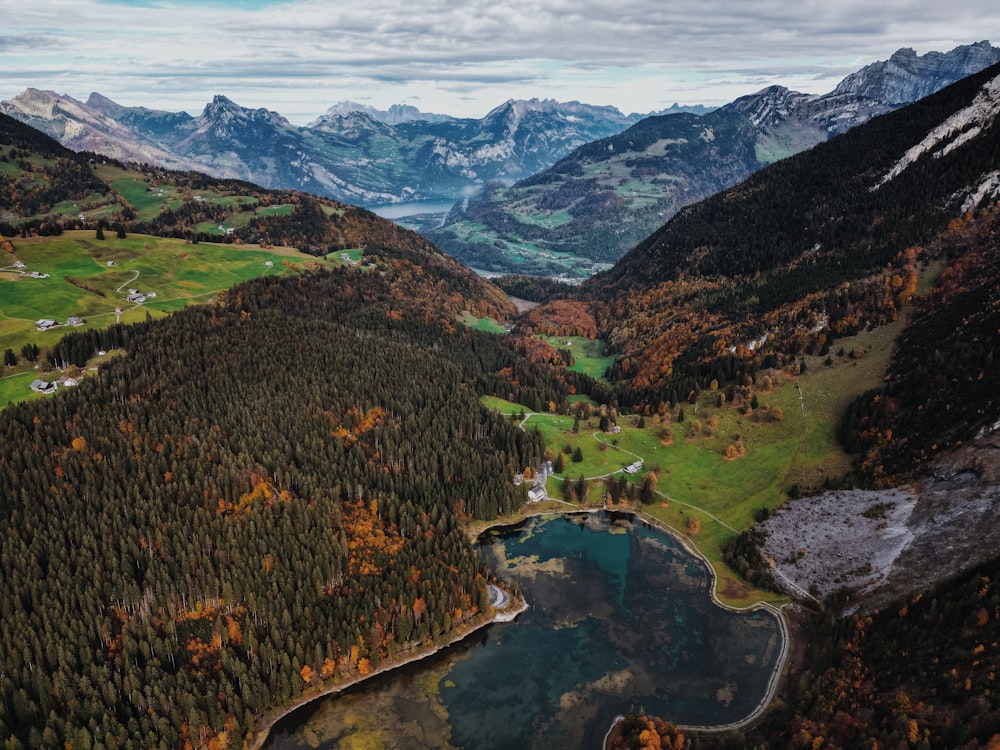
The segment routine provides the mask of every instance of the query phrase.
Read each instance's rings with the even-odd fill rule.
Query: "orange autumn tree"
[[[378,502],[373,500],[367,505],[360,501],[353,504],[345,504],[344,523],[348,538],[348,566],[352,576],[376,576],[381,574],[384,564],[402,550],[406,542],[393,525],[382,522],[378,515]]]

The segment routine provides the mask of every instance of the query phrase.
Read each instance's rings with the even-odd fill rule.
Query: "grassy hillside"
[[[127,323],[163,315],[188,305],[208,302],[215,294],[245,280],[267,275],[285,275],[340,263],[318,259],[289,248],[263,249],[205,243],[189,244],[182,240],[136,235],[120,239],[110,232],[100,241],[92,231],[70,231],[56,237],[39,237],[8,240],[7,249],[0,257],[0,353],[8,349],[19,355],[19,368],[5,368],[5,374],[32,366],[20,354],[24,345],[36,344],[43,353],[67,331],[105,327],[118,321]],[[73,316],[84,319],[82,326],[63,326],[44,331],[36,331],[35,322],[46,318],[64,324]],[[126,300],[131,289],[156,295],[141,302]],[[31,272],[48,276],[43,278],[31,277]]]
[[[770,511],[786,501],[790,492],[806,494],[820,489],[826,484],[839,484],[851,470],[851,458],[836,439],[842,412],[860,395],[879,385],[891,358],[895,340],[904,326],[902,318],[898,323],[843,339],[844,354],[805,356],[805,371],[796,376],[780,370],[767,371],[769,389],[755,391],[756,408],[751,398],[733,397],[719,404],[727,389],[707,390],[691,402],[610,417],[621,431],[600,431],[602,406],[587,400],[571,402],[567,413],[532,413],[530,407],[494,398],[484,398],[485,405],[517,420],[525,416],[524,430],[539,432],[552,459],[562,454],[563,469],[548,478],[548,495],[578,505],[601,506],[611,481],[625,480],[638,490],[649,475],[658,494],[644,504],[637,495],[626,503],[675,530],[711,562],[719,578],[718,593],[723,600],[738,606],[777,598],[773,593],[751,588],[724,562],[722,547],[752,525],[763,508]],[[579,354],[578,345],[600,348],[600,342],[572,338],[574,354]],[[632,475],[623,469],[641,458],[644,470]],[[582,358],[574,367],[586,370],[599,360]],[[586,498],[580,498],[577,488],[580,477],[586,478]],[[552,345],[565,344],[567,339],[551,339]],[[613,414],[605,405],[603,414]]]

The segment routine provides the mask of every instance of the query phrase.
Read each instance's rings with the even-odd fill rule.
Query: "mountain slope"
[[[763,361],[790,362],[798,352],[818,346],[829,348],[835,338],[897,317],[899,306],[912,297],[920,259],[926,259],[928,244],[960,216],[997,201],[997,171],[1000,166],[997,79],[1000,69],[994,67],[903,110],[876,119],[846,134],[758,172],[743,183],[684,210],[620,261],[613,269],[586,282],[583,290],[602,302],[604,333],[621,354],[615,372],[644,399],[663,394],[667,383],[681,375],[690,387],[704,384],[718,366],[713,352],[734,351],[728,370],[751,371]],[[677,331],[689,331],[680,344]]]
[[[624,115],[614,108],[548,100],[508,101],[480,119],[426,117],[402,107],[383,113],[360,106],[336,106],[306,127],[294,126],[274,111],[246,109],[219,95],[197,117],[119,105],[96,93],[85,103],[52,92],[29,89],[14,99],[0,103],[0,111],[48,133],[71,148],[173,168],[203,171],[218,177],[247,180],[270,188],[304,190],[347,202],[366,205],[432,198],[456,199],[469,190],[493,179],[516,179],[546,167],[579,145],[620,131],[641,117]]]
[[[453,210],[442,227],[426,232],[437,244],[469,264],[489,270],[545,274],[562,272],[584,277],[612,262],[683,207],[740,181],[767,164],[802,151],[1000,60],[1000,50],[982,42],[945,53],[929,53],[919,58],[910,50],[900,50],[887,62],[874,64],[845,79],[833,92],[822,96],[799,93],[777,85],[741,98],[705,116],[701,125],[684,115],[648,119],[620,135],[578,149],[546,171],[508,187],[494,185]]]

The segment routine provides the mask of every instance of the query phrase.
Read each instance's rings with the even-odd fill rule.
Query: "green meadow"
[[[607,345],[603,340],[574,336],[570,337],[540,337],[556,349],[564,349],[569,351],[573,354],[574,364],[568,369],[583,373],[597,380],[604,380],[606,371],[614,362],[616,356],[606,351]]]
[[[641,483],[647,472],[652,472],[659,500],[640,509],[649,517],[670,528],[703,555],[717,572],[719,597],[740,607],[759,601],[778,601],[776,594],[752,588],[723,563],[721,549],[727,541],[754,524],[754,517],[763,507],[772,510],[786,501],[794,485],[804,493],[820,491],[825,480],[838,480],[848,472],[851,459],[835,441],[839,416],[854,398],[878,384],[888,364],[894,341],[905,323],[901,320],[893,325],[836,342],[830,357],[806,357],[806,371],[798,377],[772,370],[773,390],[757,393],[758,407],[747,415],[728,405],[718,406],[719,394],[705,390],[694,404],[683,402],[666,420],[655,414],[640,415],[619,415],[620,433],[600,433],[598,416],[578,420],[574,433],[574,416],[558,414],[531,414],[527,407],[491,396],[483,399],[484,406],[508,415],[529,414],[523,428],[539,431],[552,458],[562,452],[565,470],[547,481],[549,497],[563,498],[563,480],[589,479],[589,505],[602,503],[604,476],[625,477],[632,483]],[[621,470],[641,457],[644,471],[627,475]],[[745,454],[727,458],[727,447],[742,444]],[[571,460],[578,448],[583,460]]]
[[[69,231],[57,237],[12,240],[15,252],[0,259],[0,351],[11,349],[19,355],[24,344],[36,344],[43,352],[66,332],[82,329],[62,327],[36,332],[35,321],[48,318],[63,323],[72,315],[85,319],[84,327],[103,327],[117,321],[132,322],[173,312],[187,305],[206,302],[216,293],[243,281],[263,275],[296,273],[308,267],[331,264],[287,248],[261,248],[208,243],[188,244],[183,240],[134,235],[121,239],[106,231],[104,240],[97,240],[94,231]],[[130,289],[156,294],[140,304],[126,301]],[[23,277],[20,272],[48,274],[48,278]],[[0,404],[10,400],[0,389]],[[17,260],[25,264],[23,270],[13,267]],[[29,367],[22,360],[18,368]]]
[[[459,322],[464,325],[475,330],[491,333],[502,334],[506,332],[506,328],[495,319],[491,317],[478,318],[467,311],[459,318]]]

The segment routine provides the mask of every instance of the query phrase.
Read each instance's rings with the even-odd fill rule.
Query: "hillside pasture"
[[[566,470],[549,478],[547,487],[550,497],[563,498],[563,480],[576,481],[581,475],[590,481],[590,505],[602,504],[604,476],[624,477],[639,485],[648,471],[653,473],[659,498],[640,510],[677,533],[705,556],[719,576],[719,595],[730,604],[743,605],[762,600],[777,601],[777,595],[751,588],[722,561],[722,547],[727,541],[751,526],[761,509],[773,510],[787,500],[790,491],[819,492],[827,481],[835,483],[849,470],[851,459],[835,441],[839,417],[854,398],[879,383],[890,358],[894,342],[905,322],[901,322],[836,342],[831,357],[806,357],[806,371],[797,377],[782,371],[758,372],[757,409],[738,409],[728,403],[719,404],[720,392],[704,391],[694,404],[686,402],[676,405],[669,415],[643,415],[624,415],[618,416],[619,433],[600,433],[598,416],[578,420],[578,432],[573,432],[574,416],[536,413],[528,417],[523,428],[539,430],[552,457],[562,452]],[[497,399],[483,399],[484,405],[505,414],[531,413],[526,407]],[[625,474],[622,469],[641,457],[644,469],[636,474]],[[726,456],[730,446],[743,445],[743,455]],[[770,390],[760,390],[764,374],[773,382]],[[578,447],[583,461],[571,460]],[[565,344],[565,339],[552,339],[551,345]]]
[[[81,329],[63,326],[45,331],[36,331],[34,322],[47,318],[64,324],[71,315],[86,319],[83,327],[103,327],[117,321],[132,322],[173,312],[187,305],[205,302],[220,291],[257,276],[298,272],[304,268],[331,265],[288,248],[261,248],[208,243],[188,244],[183,240],[131,235],[121,240],[109,232],[99,241],[93,231],[68,231],[57,237],[13,239],[14,255],[1,259],[7,269],[0,273],[0,350],[11,349],[17,354],[25,344],[36,343],[43,352],[66,332]],[[126,301],[130,288],[144,293],[155,292],[155,296],[140,303]],[[21,276],[19,272],[49,274],[48,278]],[[24,262],[25,269],[13,270],[14,261]]]
[[[563,337],[542,336],[541,339],[557,349],[565,349],[571,352],[575,363],[568,369],[583,373],[597,380],[605,380],[605,374],[608,368],[614,363],[615,355],[607,352],[607,345],[605,341],[598,339],[589,339],[579,336]]]

